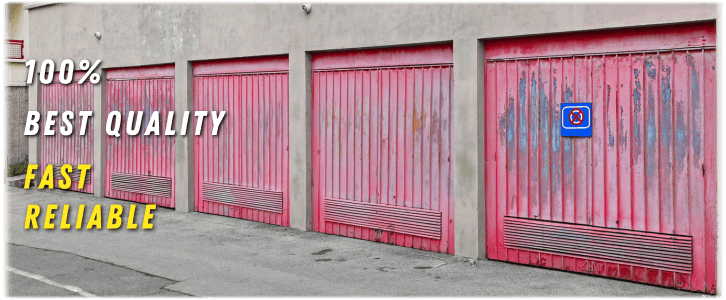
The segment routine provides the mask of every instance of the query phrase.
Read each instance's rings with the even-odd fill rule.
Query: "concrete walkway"
[[[52,252],[102,263],[107,270],[98,274],[112,274],[133,271],[144,275],[157,286],[148,290],[162,296],[157,290],[161,288],[170,296],[190,295],[199,296],[680,296],[699,296],[699,294],[616,280],[486,260],[472,262],[452,256],[360,240],[298,230],[238,219],[199,213],[179,213],[163,208],[155,210],[153,230],[58,230],[24,230],[24,219],[28,204],[59,204],[61,210],[56,212],[56,218],[60,219],[63,203],[75,208],[80,204],[86,204],[86,219],[90,215],[89,206],[101,204],[106,212],[110,204],[120,204],[127,208],[132,202],[98,198],[77,192],[25,190],[7,187],[6,203],[10,213],[8,220],[10,267],[41,275],[62,284],[75,286],[96,295],[139,295],[133,291],[115,288],[113,284],[122,285],[124,281],[112,276],[110,282],[99,283],[78,274],[102,267],[77,268],[83,259],[44,258],[56,262],[52,264],[36,258]],[[26,278],[10,280],[10,290],[20,294]],[[137,205],[136,223],[141,223],[140,211]],[[129,275],[134,278],[147,278]]]

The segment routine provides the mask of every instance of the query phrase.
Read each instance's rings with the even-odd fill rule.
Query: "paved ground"
[[[156,297],[169,296],[188,296],[182,293],[172,291],[164,288],[177,282],[176,281],[148,274],[131,269],[65,252],[42,249],[11,244],[9,248],[10,258],[10,264],[14,269],[41,276],[54,282],[77,287],[88,293],[99,296],[112,296],[116,295],[129,296],[152,296]],[[8,272],[10,290],[8,295],[15,296],[78,296],[78,293],[12,272]]]
[[[127,208],[131,203],[72,192],[27,190],[7,187],[6,194],[9,212],[8,234],[9,266],[26,276],[7,271],[10,296],[72,296],[80,293],[109,296],[455,296],[698,296],[698,294],[628,282],[500,262],[480,260],[473,263],[456,257],[401,247],[292,229],[255,222],[199,213],[179,213],[164,208],[156,210],[153,230],[24,230],[24,219],[28,204],[70,204],[74,209],[80,204],[90,205],[101,204],[106,211],[110,204],[120,204]]]

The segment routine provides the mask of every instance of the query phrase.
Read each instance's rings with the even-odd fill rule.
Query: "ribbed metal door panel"
[[[106,117],[112,111],[120,111],[124,122],[120,128],[121,137],[106,136],[106,197],[158,205],[171,208],[175,207],[174,189],[175,169],[175,137],[164,135],[169,110],[174,112],[174,65],[112,69],[107,71],[106,94]],[[130,111],[143,111],[143,120],[139,134],[135,136],[127,135],[126,130]],[[159,111],[160,135],[143,135],[153,111]],[[180,122],[180,115],[175,122]]]
[[[715,27],[713,23],[683,25],[486,41],[486,165],[487,258],[599,275],[709,293],[716,293],[716,135],[716,72]],[[560,136],[560,103],[592,102],[592,138],[566,138]]]
[[[454,253],[453,217],[454,205],[452,193],[450,157],[451,153],[451,112],[453,96],[452,47],[448,45],[439,45],[313,54],[312,58],[313,80],[313,230],[333,234],[445,253]]]
[[[201,136],[195,136],[195,207],[197,211],[234,217],[285,226],[289,226],[288,119],[288,56],[251,58],[195,63],[194,68],[194,106],[196,111],[226,111],[226,117],[216,137],[212,135],[212,126],[205,126]]]
[[[38,173],[42,174],[48,164],[54,166],[55,189],[59,188],[58,183],[62,178],[59,171],[61,166],[65,164],[72,164],[73,170],[70,176],[73,180],[69,190],[78,191],[86,193],[93,193],[93,186],[92,177],[93,168],[87,172],[83,189],[79,189],[77,178],[81,174],[76,170],[79,164],[93,164],[93,117],[88,118],[85,135],[80,135],[82,119],[78,114],[82,111],[93,111],[93,85],[89,82],[79,85],[78,81],[84,73],[75,72],[73,81],[68,84],[63,84],[58,81],[58,74],[56,73],[51,84],[41,84],[40,98],[41,128],[38,135],[40,139],[41,159]],[[74,112],[74,118],[71,122],[74,129],[72,134],[64,137],[60,132],[60,128],[64,125],[60,117],[67,111]],[[55,119],[55,134],[48,136],[43,134],[46,118],[48,111],[57,111],[58,115]]]

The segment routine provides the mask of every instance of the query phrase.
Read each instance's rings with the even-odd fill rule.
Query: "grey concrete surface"
[[[7,283],[8,285],[7,296],[16,297],[49,297],[53,296],[58,297],[75,297],[79,295],[74,292],[55,286],[47,284],[37,280],[10,272],[6,272]]]
[[[39,139],[38,135],[28,136],[28,164],[38,164],[40,161],[40,150]],[[39,103],[40,85],[38,80],[34,80],[31,84],[27,86],[28,90],[28,95],[29,99],[28,104],[28,111],[39,111]],[[27,111],[26,113],[26,119],[27,117]]]
[[[5,197],[8,204],[8,241],[11,245],[9,266],[48,277],[64,284],[77,286],[97,295],[141,295],[161,289],[196,296],[527,296],[694,296],[698,294],[610,279],[493,261],[471,261],[454,256],[342,237],[334,236],[220,216],[197,213],[176,213],[170,209],[158,208],[153,217],[154,230],[23,230],[27,204],[68,204],[73,207],[70,220],[74,220],[78,204],[92,205],[99,204],[106,209],[112,204],[121,204],[126,210],[134,203],[57,190],[45,191],[6,188]],[[22,287],[31,287],[38,284],[10,275],[10,293],[22,293]],[[54,294],[54,289],[46,287],[37,294]],[[137,213],[135,219],[138,224],[143,217]],[[118,280],[105,280],[110,277]]]
[[[301,90],[305,93],[290,93],[289,100],[288,121],[289,141],[289,167],[290,215],[290,227],[303,230],[312,230],[312,224],[312,153],[307,149],[312,149],[312,88],[312,79],[311,54],[301,51],[294,51],[289,56],[289,90]]]
[[[181,293],[163,288],[178,282],[147,274],[134,270],[64,252],[16,245],[10,244],[8,248],[9,258],[9,264],[14,268],[29,273],[42,276],[59,284],[70,285],[80,288],[84,291],[97,296],[155,296],[189,296]],[[9,284],[9,296],[80,296],[77,293],[21,275],[11,273]]]
[[[7,151],[6,166],[28,161],[29,152],[28,145],[28,137],[24,136],[25,122],[29,103],[28,86],[5,86],[6,112],[6,146]]]
[[[177,211],[184,212],[195,211],[194,198],[194,190],[195,186],[194,177],[194,135],[190,134],[184,135],[177,135],[174,137],[175,141],[175,151],[174,155],[175,163],[175,207]],[[179,61],[175,63],[175,96],[174,100],[176,119],[179,120],[188,111],[190,116],[194,116],[194,109],[192,64],[187,61]],[[174,124],[176,132],[183,132],[182,121],[178,121]],[[193,132],[193,121],[187,124],[186,132]]]
[[[293,50],[316,51],[438,42],[464,38],[482,39],[511,36],[695,21],[717,19],[718,13],[717,4],[534,4],[336,4],[313,3],[312,13],[304,14],[299,3],[281,4],[230,4],[224,3],[186,4],[105,4],[68,3],[41,7],[29,10],[29,59],[53,59],[58,66],[63,59],[103,59],[103,68],[169,63],[181,60],[196,60],[280,54],[289,53]],[[99,40],[92,35],[99,30],[103,37]]]
[[[451,169],[453,167],[453,176],[454,222],[455,244],[456,253],[472,257],[485,258],[486,245],[485,219],[485,207],[484,178],[485,170],[483,162],[485,158],[484,135],[485,130],[484,123],[484,50],[480,41],[473,39],[457,39],[453,41],[454,53],[454,104],[451,123],[452,129]]]
[[[106,108],[105,99],[106,81],[105,70],[100,71],[101,79],[99,84],[94,85],[93,114],[93,137],[94,157],[92,168],[92,172],[94,187],[94,195],[102,198],[105,194],[105,177],[106,147],[105,114]],[[35,99],[31,99],[31,102],[38,101]]]
[[[21,187],[25,186],[24,185],[26,175],[24,174],[22,175],[20,175],[6,178],[5,181],[8,186]]]

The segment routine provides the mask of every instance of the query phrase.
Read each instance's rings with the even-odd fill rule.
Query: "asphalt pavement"
[[[87,194],[57,190],[29,190],[7,187],[5,193],[8,216],[7,263],[8,295],[13,296],[230,296],[654,296],[702,296],[695,293],[618,280],[489,260],[471,260],[455,256],[289,228],[233,218],[200,213],[180,213],[170,209],[160,208],[155,211],[152,230],[94,229],[46,230],[25,230],[24,225],[28,205],[68,204],[75,208],[80,204],[91,206],[101,203],[105,213],[112,204],[124,205],[124,216],[132,202],[98,198]],[[137,206],[136,223],[141,222],[141,206]],[[43,211],[38,220],[45,220]],[[75,221],[75,211],[70,219]]]

